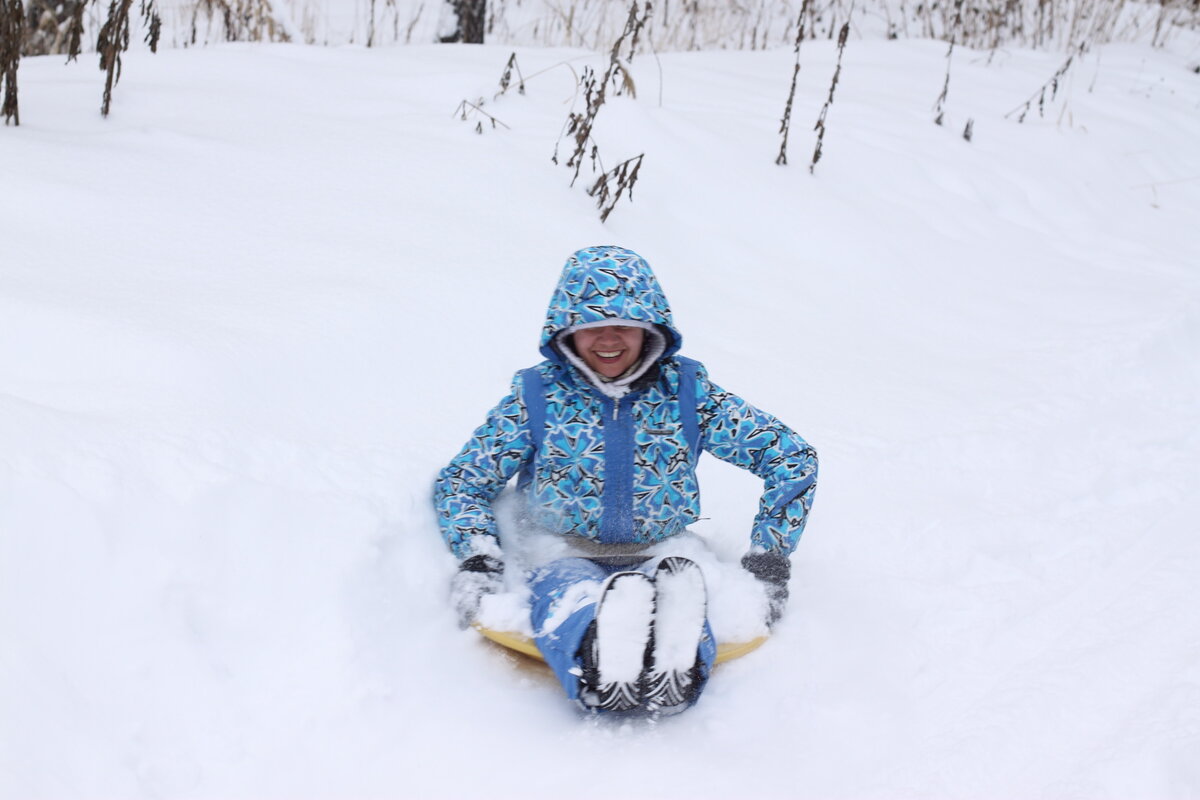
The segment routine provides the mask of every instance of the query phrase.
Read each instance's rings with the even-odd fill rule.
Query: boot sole
[[[640,681],[645,667],[647,650],[655,609],[655,586],[648,576],[639,572],[619,572],[607,578],[597,610],[595,636],[598,699],[597,707],[614,711],[627,711],[641,705]]]
[[[700,640],[703,634],[707,604],[706,588],[702,571],[694,562],[682,557],[669,557],[660,562],[655,575],[656,599],[652,641],[642,682],[644,700],[649,710],[665,713],[686,708],[692,699],[696,678],[695,670]]]

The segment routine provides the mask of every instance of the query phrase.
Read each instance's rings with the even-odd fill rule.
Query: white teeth
[[[606,352],[596,351],[597,355],[602,358],[614,358],[618,357],[621,353],[621,351]]]

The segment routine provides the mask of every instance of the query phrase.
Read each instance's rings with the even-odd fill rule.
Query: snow
[[[599,679],[602,686],[611,683],[636,684],[642,671],[647,639],[654,610],[655,585],[649,577],[639,572],[620,573],[606,582],[596,619],[597,649],[605,655],[600,667]],[[629,635],[635,632],[644,632],[645,637],[636,640]]]
[[[681,556],[692,560],[701,568],[708,588],[708,619],[718,641],[732,643],[748,642],[768,634],[765,621],[767,609],[765,593],[755,578],[740,566],[738,557],[748,544],[738,535],[726,544],[737,551],[723,557],[716,551],[712,538],[689,531],[648,547],[644,552],[645,562],[629,567],[651,572],[664,557]],[[523,523],[515,494],[504,494],[497,506],[498,526],[509,535],[504,548],[506,566],[504,591],[483,598],[478,620],[485,627],[500,631],[513,631],[530,637],[534,636],[529,613],[529,592],[525,579],[530,570],[558,559],[587,555],[569,539]],[[564,622],[575,610],[598,600],[602,587],[600,582],[589,581],[578,584],[555,604],[544,627],[550,631]],[[755,497],[750,497],[750,507],[755,508]]]
[[[676,573],[663,570],[656,573],[655,581],[654,636],[653,659],[655,671],[661,674],[668,671],[685,672],[693,667],[697,644],[705,619],[706,588],[702,572],[698,567],[687,567]]]
[[[1195,477],[1200,474],[1200,87],[1197,40],[1178,35],[1164,51],[1137,44],[1099,47],[1074,65],[1044,117],[1008,118],[1063,62],[1060,53],[956,50],[944,127],[930,122],[946,64],[943,42],[850,41],[816,174],[808,175],[812,130],[836,57],[832,42],[805,43],[787,168],[774,165],[791,51],[665,54],[632,62],[639,96],[609,99],[595,131],[605,165],[645,152],[636,194],[601,225],[583,186],[549,160],[589,55],[575,50],[517,49],[529,94],[493,97],[509,48],[452,46],[369,49],[244,44],[128,55],[109,120],[97,115],[103,76],[90,64],[42,57],[21,62],[21,127],[0,130],[0,792],[6,798],[429,797],[1195,797],[1200,794],[1200,545]],[[568,253],[604,242],[632,247],[650,260],[672,302],[687,354],[704,360],[716,382],[781,417],[817,446],[823,469],[810,526],[793,561],[790,611],[762,649],[718,669],[696,708],[661,722],[581,717],[550,679],[457,627],[445,593],[455,565],[436,533],[429,484],[521,368],[533,364],[545,303]],[[744,549],[758,494],[754,478],[710,460],[700,469],[707,518],[695,531],[718,559],[734,562]],[[506,129],[454,118],[459,100],[481,98]]]

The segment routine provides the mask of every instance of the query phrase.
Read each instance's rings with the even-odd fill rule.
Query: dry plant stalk
[[[3,98],[0,110],[4,117],[6,124],[20,125],[19,114],[17,73],[21,56],[21,42],[24,30],[24,10],[21,0],[0,0],[0,75],[3,79]]]
[[[614,82],[615,92],[619,94],[623,88],[632,95],[636,94],[632,79],[620,60],[620,51],[626,40],[631,39],[629,59],[632,59],[640,32],[647,22],[651,13],[651,5],[647,2],[640,17],[638,3],[634,0],[623,31],[611,48],[609,64],[602,79],[597,80],[595,71],[586,66],[578,84],[584,89],[585,111],[581,113],[571,112],[568,117],[563,136],[572,137],[575,146],[565,165],[574,170],[570,185],[573,186],[578,177],[580,168],[588,152],[588,145],[591,144],[591,156],[594,166],[598,159],[598,149],[592,137],[592,132],[599,110],[604,104],[609,83]],[[558,164],[558,147],[557,143],[551,162]],[[615,83],[618,74],[622,78],[621,83]]]
[[[121,53],[127,49],[129,42],[129,11],[133,0],[111,0],[108,16],[98,35],[97,47],[100,57],[100,69],[106,71],[106,78],[101,111],[106,118],[110,110],[112,89],[119,80],[121,68]]]
[[[81,41],[83,30],[83,17],[86,7],[97,0],[77,0],[73,8],[71,17],[67,32],[68,40],[68,62],[76,60],[81,51]]]
[[[1019,114],[1017,122],[1022,124],[1036,101],[1039,117],[1044,117],[1044,108],[1047,101],[1047,92],[1051,103],[1056,97],[1061,81],[1077,58],[1082,56],[1087,51],[1088,43],[1083,43],[1076,48],[1050,78],[1021,105],[1006,114],[1004,118],[1008,118],[1015,114]]]
[[[290,42],[291,38],[274,15],[269,0],[198,0],[192,8],[191,29],[191,44],[197,43],[197,21],[202,10],[210,21],[215,16],[220,16],[226,41],[251,41]]]
[[[379,27],[382,27],[384,21],[390,10],[392,18],[392,43],[398,43],[400,38],[399,27],[399,10],[396,4],[396,0],[384,0],[382,12],[379,16]],[[370,5],[368,23],[368,31],[366,45],[369,49],[377,43],[377,35],[376,0],[370,0]],[[419,17],[423,6],[417,8],[417,14]]]
[[[469,117],[472,113],[477,113],[485,117],[490,121],[493,130],[498,126],[511,130],[509,126],[482,109],[483,101],[481,97],[477,102],[473,102],[463,99],[453,114],[463,121],[468,121]],[[481,119],[476,126],[476,133],[482,134],[484,130]]]
[[[569,112],[564,134],[573,138],[575,146],[566,163],[567,167],[574,170],[570,185],[573,186],[578,177],[579,171],[587,151],[587,146],[591,139],[591,131],[597,115],[605,100],[606,82],[597,83],[594,71],[589,67],[585,67],[580,78],[579,85],[583,88],[586,109],[583,113]],[[557,143],[552,158],[553,163],[558,164]],[[596,149],[593,142],[593,154]]]
[[[644,153],[620,163],[611,171],[603,173],[588,191],[589,195],[597,198],[597,208],[601,211],[600,220],[604,223],[621,197],[627,190],[632,201],[633,186],[636,182]],[[615,184],[615,190],[611,187],[610,183]]]
[[[946,73],[942,90],[935,103],[935,124],[942,125],[944,120],[944,107],[948,94],[953,53],[957,36],[962,26],[962,8],[964,0],[955,0],[954,7],[955,15],[951,31],[949,44],[946,56]]]
[[[650,18],[652,7],[648,1],[640,8],[635,0],[631,4],[624,30],[611,47],[608,67],[602,78],[597,78],[595,71],[586,66],[579,80],[579,86],[583,88],[586,108],[582,113],[570,112],[562,136],[571,136],[575,145],[565,166],[574,169],[570,185],[574,186],[585,158],[590,158],[594,172],[599,164],[601,175],[588,191],[589,196],[596,197],[601,221],[606,221],[620,198],[628,191],[630,199],[645,153],[621,162],[611,171],[604,170],[592,132],[598,112],[605,102],[608,87],[611,82],[617,95],[624,91],[636,98],[636,89],[632,77],[620,58],[622,49],[628,41],[628,61],[634,57],[641,32]],[[558,143],[551,161],[558,164]]]
[[[956,51],[966,47],[991,50],[1009,45],[1067,50],[1085,40],[1095,44],[1118,39],[1143,39],[1159,46],[1174,30],[1195,29],[1200,7],[1190,0],[963,0],[960,26],[956,30],[954,0],[822,0],[812,2],[805,23],[805,37],[834,39],[846,20],[857,26],[869,17],[888,38],[929,38],[947,41],[954,35]],[[725,49],[760,49],[793,44],[796,12],[803,0],[685,0],[674,2],[657,3],[659,14],[643,33],[668,50]],[[600,48],[620,32],[619,5],[615,0],[572,0],[568,3],[551,2],[531,23],[528,19],[529,4],[513,0],[492,0],[488,9],[497,31],[530,43],[530,36],[544,46],[567,45]]]
[[[525,84],[524,79],[516,59],[516,54],[513,52],[507,62],[499,81],[500,91],[495,95],[494,99],[506,93],[511,86],[513,70],[515,70],[518,80],[518,94],[525,95]]]
[[[631,4],[630,13],[623,33],[614,44],[612,51],[612,59],[617,59],[622,41],[627,34],[631,36],[630,44],[627,61],[631,62],[635,56],[640,35],[651,16],[652,6],[650,2],[646,0],[643,15],[639,18],[637,14],[637,2]]]
[[[410,19],[405,32],[405,44],[410,44],[412,36],[413,30],[419,21],[424,8],[424,4],[423,2],[418,5],[416,13]],[[398,18],[396,23],[398,27]]]
[[[144,41],[150,48],[151,52],[156,54],[161,32],[162,21],[155,6],[156,0],[142,0],[140,12],[147,25],[147,31]]]
[[[849,20],[843,24],[838,36],[838,51],[835,68],[827,98],[822,108],[814,129],[818,135],[810,167],[810,175],[814,172],[815,166],[820,159],[822,154],[823,139],[826,131],[826,119],[828,110],[833,101],[836,87],[839,81],[844,49],[849,33],[850,27]]]
[[[97,49],[100,55],[100,68],[106,72],[106,77],[101,110],[104,117],[108,116],[111,104],[112,90],[120,78],[122,63],[121,54],[128,50],[130,31],[129,15],[134,0],[111,0],[107,19],[100,30],[97,41]],[[156,52],[162,23],[155,6],[155,0],[143,0],[140,9],[140,13],[147,25],[148,31],[145,40],[150,47],[152,52]]]
[[[73,34],[73,30],[82,11],[80,5],[85,5],[91,0],[24,0],[25,24],[25,34],[21,44],[22,56],[53,55],[68,52]]]
[[[789,92],[780,125],[781,145],[775,164],[780,165],[787,165],[787,147],[790,130],[790,120],[797,84],[798,75],[801,67],[800,60],[800,49],[805,36],[804,19],[810,5],[810,0],[803,0],[797,21],[797,30],[794,45],[795,62]]]

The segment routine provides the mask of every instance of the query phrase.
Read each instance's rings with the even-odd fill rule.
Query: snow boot
[[[684,710],[693,702],[701,682],[698,664],[698,650],[706,619],[706,589],[702,571],[693,561],[682,557],[667,557],[658,564],[654,580],[656,591],[655,611],[651,641],[642,678],[641,694],[646,710],[660,714],[673,714]]]
[[[606,580],[597,606],[596,617],[585,636],[580,649],[582,672],[579,698],[582,705],[589,710],[630,711],[641,706],[641,681],[646,662],[651,627],[655,609],[655,587],[650,578],[642,572],[616,572]]]

